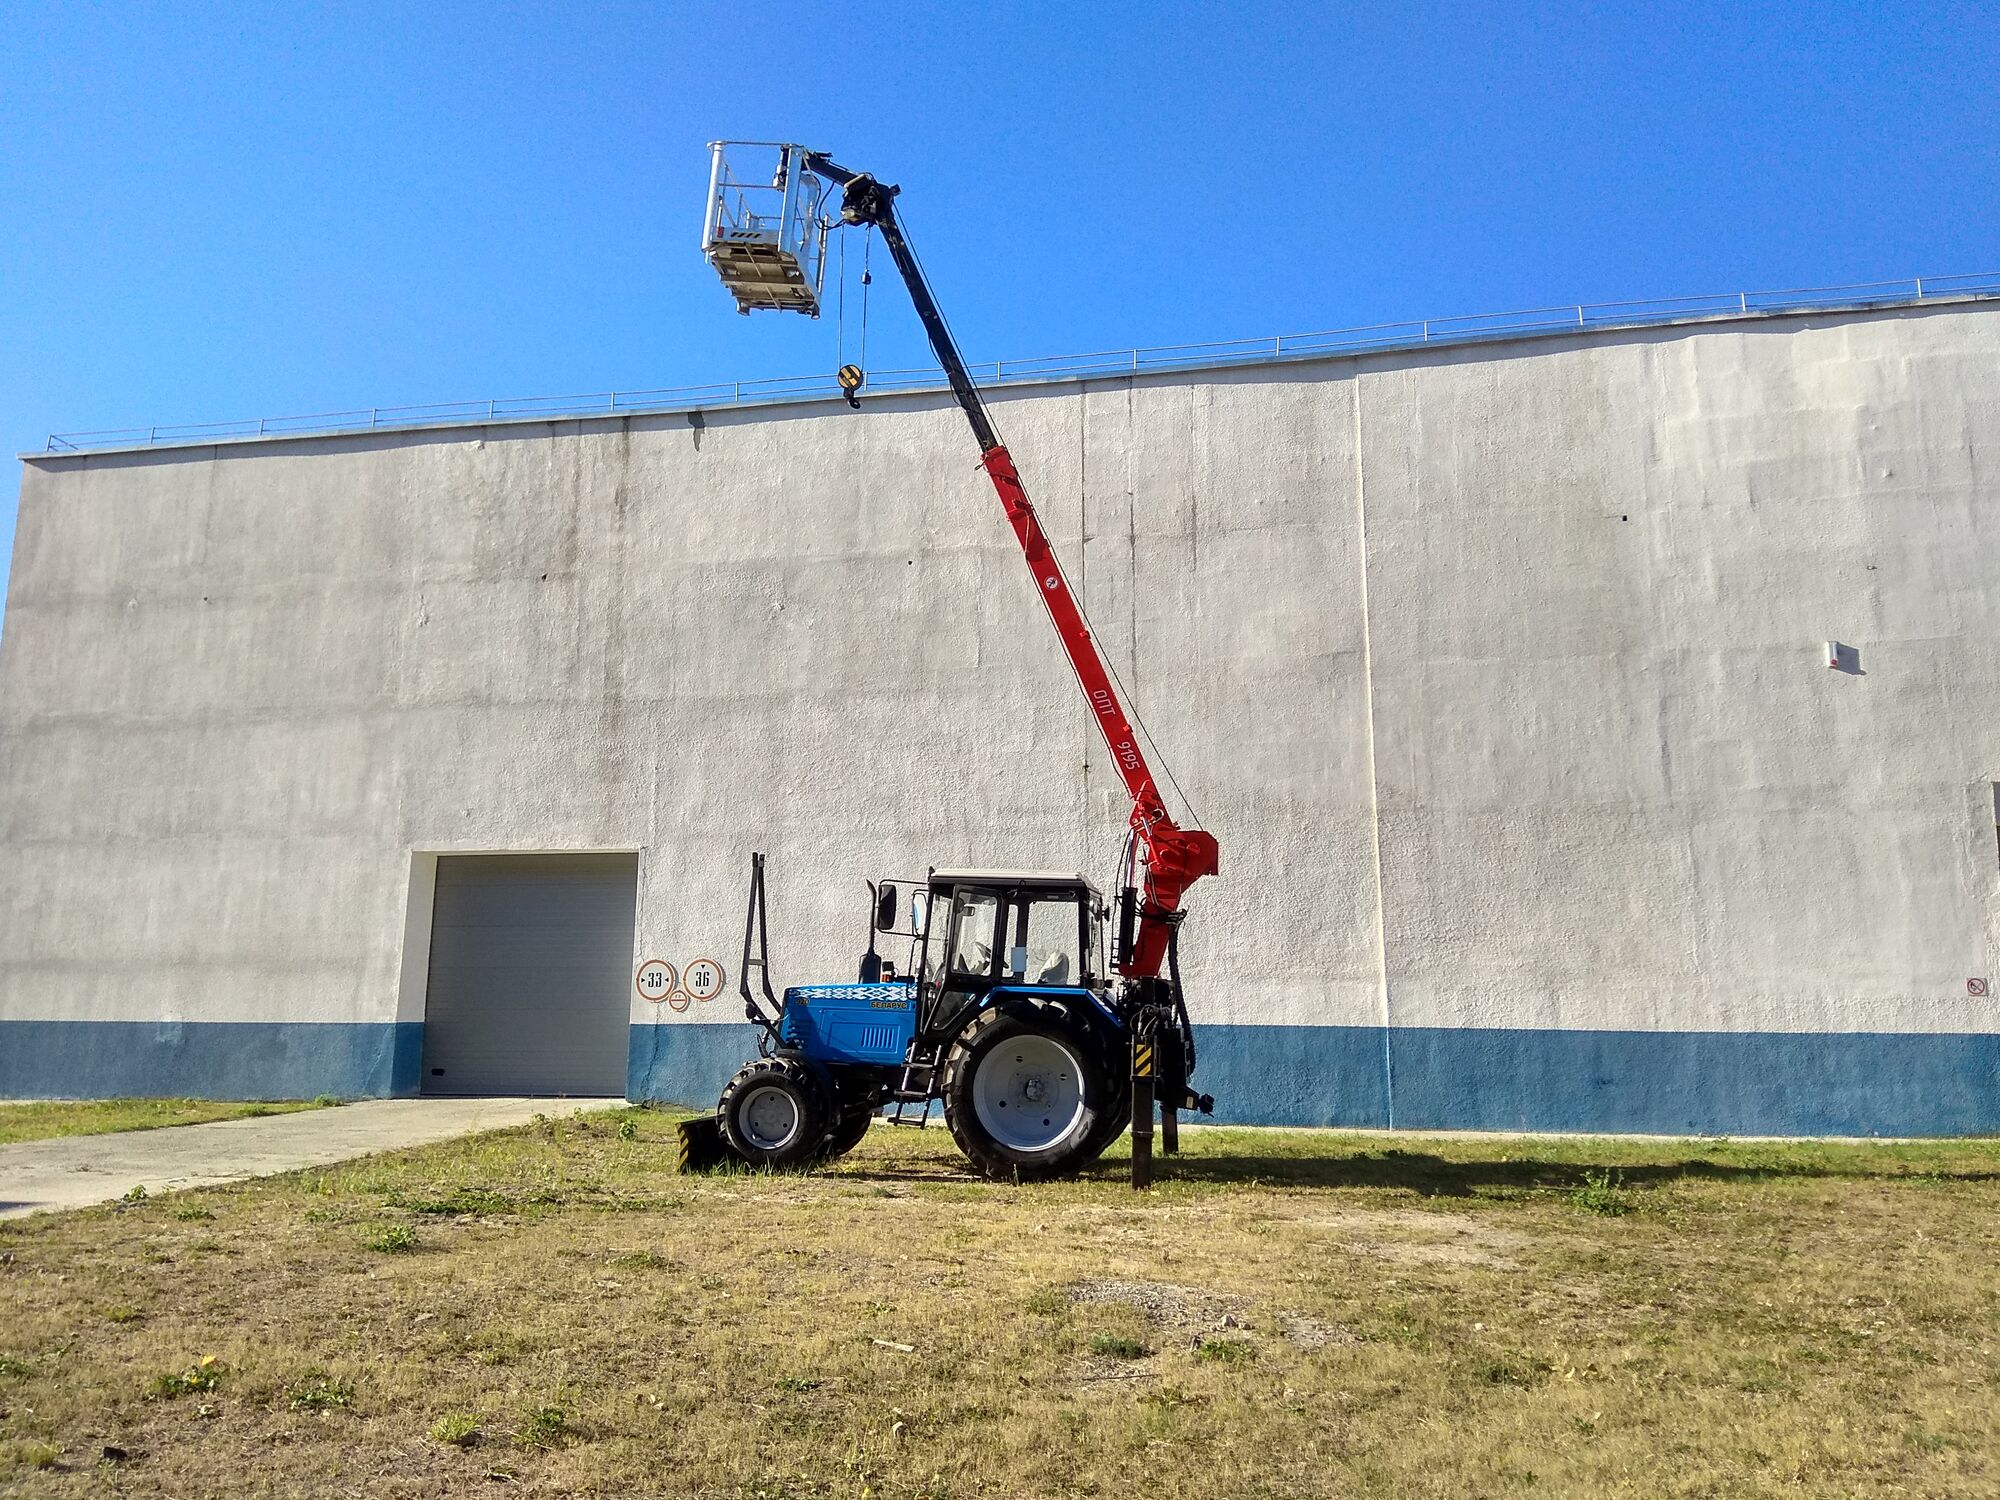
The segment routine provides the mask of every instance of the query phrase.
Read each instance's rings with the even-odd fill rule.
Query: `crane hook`
[[[852,363],[840,365],[836,375],[836,380],[849,406],[859,411],[859,402],[856,394],[865,382],[865,374],[860,366]]]

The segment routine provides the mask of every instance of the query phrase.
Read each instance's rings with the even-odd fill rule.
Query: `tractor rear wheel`
[[[1095,1161],[1124,1134],[1130,1123],[1131,1093],[1129,1033],[1112,1031],[1101,1023],[1089,1028],[1097,1043],[1099,1055],[1105,1059],[1106,1105],[1099,1113],[1098,1123],[1078,1163],[1078,1169]],[[1077,1019],[1061,1002],[1037,1001],[1038,1009]]]
[[[1091,1138],[1083,1164],[1097,1159],[1124,1134],[1130,1123],[1131,1101],[1131,1082],[1129,1074],[1129,1060],[1123,1048],[1110,1059],[1107,1106],[1100,1116],[1098,1127]]]
[[[953,1043],[947,1056],[942,1090],[946,1121],[956,1142],[971,1162],[989,1177],[1026,1181],[1069,1174],[1088,1164],[1108,1144],[1106,1114],[1116,1100],[1098,1038],[1059,1008],[1011,1004],[981,1012]]]
[[[733,1150],[755,1167],[782,1168],[800,1165],[813,1160],[828,1131],[829,1099],[818,1074],[799,1057],[781,1054],[748,1062],[725,1087],[716,1109],[723,1132]]]

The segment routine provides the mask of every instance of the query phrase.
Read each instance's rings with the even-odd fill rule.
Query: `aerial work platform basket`
[[[713,142],[711,181],[703,234],[703,250],[744,315],[759,308],[819,315],[827,223],[822,209],[828,186],[806,169],[804,148],[773,142]]]

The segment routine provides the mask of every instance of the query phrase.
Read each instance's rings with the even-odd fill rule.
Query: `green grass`
[[[444,1414],[432,1423],[426,1435],[434,1442],[460,1448],[471,1446],[480,1436],[479,1418],[473,1413],[461,1411]]]
[[[210,1354],[184,1369],[157,1374],[147,1384],[147,1394],[156,1399],[171,1399],[190,1394],[214,1391],[228,1370],[227,1366]]]
[[[1140,1339],[1118,1334],[1097,1334],[1092,1337],[1089,1346],[1092,1353],[1102,1356],[1126,1360],[1135,1360],[1143,1358],[1151,1352]]]
[[[1586,1174],[1583,1182],[1570,1191],[1570,1203],[1580,1211],[1606,1217],[1618,1217],[1630,1212],[1630,1202],[1623,1188],[1622,1173],[1614,1170],[1605,1170]]]
[[[1195,1343],[1191,1351],[1198,1360],[1225,1363],[1241,1363],[1256,1357],[1256,1346],[1244,1339],[1204,1338]]]
[[[273,1115],[321,1107],[337,1101],[223,1101],[163,1098],[84,1101],[38,1101],[0,1104],[0,1145],[25,1141],[149,1129],[222,1120]]]
[[[287,1387],[286,1396],[290,1409],[319,1411],[347,1408],[353,1404],[355,1391],[353,1382],[332,1376],[322,1369],[310,1369]]]
[[[552,1405],[540,1405],[525,1410],[515,1434],[515,1440],[521,1447],[548,1449],[557,1447],[572,1439],[574,1434],[569,1415],[563,1408]]]
[[[403,1223],[392,1223],[381,1227],[364,1237],[363,1242],[366,1248],[381,1253],[406,1253],[418,1248],[417,1236],[410,1225]]]
[[[1192,1129],[1152,1193],[1132,1193],[1115,1158],[1075,1182],[1022,1187],[974,1182],[941,1132],[874,1132],[854,1156],[818,1174],[676,1176],[669,1115],[636,1112],[534,1125],[248,1184],[0,1223],[0,1493],[101,1494],[100,1452],[126,1451],[118,1479],[132,1493],[511,1493],[934,1500],[1143,1492],[1160,1500],[1332,1495],[1624,1497],[1977,1495],[2000,1489],[2000,1142],[1865,1145],[1393,1137]],[[422,1242],[416,1255],[368,1248],[394,1229]]]

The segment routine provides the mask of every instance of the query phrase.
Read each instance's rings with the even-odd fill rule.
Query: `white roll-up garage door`
[[[438,856],[423,1048],[424,1093],[623,1096],[626,1083],[629,987],[633,954],[637,855],[627,853]]]

